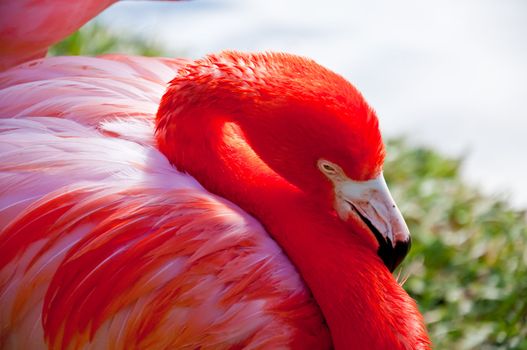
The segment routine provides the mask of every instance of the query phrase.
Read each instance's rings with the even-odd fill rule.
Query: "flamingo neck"
[[[427,349],[429,343],[421,316],[415,303],[395,280],[382,263],[370,241],[364,242],[337,218],[329,213],[322,212],[315,199],[296,188],[267,167],[245,142],[243,135],[243,125],[223,116],[210,117],[206,112],[172,118],[162,115],[161,108],[158,117],[157,139],[160,149],[177,168],[192,175],[208,190],[232,201],[258,219],[282,248],[299,271],[320,307],[329,327],[335,348],[340,349]]]

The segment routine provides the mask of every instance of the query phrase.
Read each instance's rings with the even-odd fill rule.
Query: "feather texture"
[[[0,348],[11,348],[101,348],[111,344],[113,348],[250,348],[324,348],[330,345],[329,333],[318,308],[293,266],[258,222],[235,205],[206,191],[191,177],[176,171],[154,145],[153,130],[155,113],[168,81],[176,76],[184,60],[106,56],[99,58],[73,57],[33,61],[0,74],[0,326]]]

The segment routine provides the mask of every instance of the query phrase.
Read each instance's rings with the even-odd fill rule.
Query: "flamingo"
[[[430,340],[415,302],[390,274],[405,256],[411,242],[408,230],[381,174],[385,151],[376,116],[357,89],[340,76],[306,58],[282,53],[221,52],[196,60],[108,55],[97,57],[41,57],[49,44],[57,41],[114,2],[93,0],[82,2],[21,0],[3,4],[0,34],[4,47],[0,88],[0,348],[7,349],[286,349],[430,349]],[[39,14],[41,21],[21,27],[20,13]],[[50,26],[70,10],[83,16],[69,16],[63,27]]]

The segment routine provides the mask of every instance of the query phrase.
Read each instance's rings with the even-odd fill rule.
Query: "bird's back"
[[[0,74],[0,348],[44,348],[46,343],[53,348],[201,348],[328,348],[330,340],[320,312],[296,271],[280,249],[256,220],[231,203],[206,191],[191,177],[177,171],[157,149],[154,140],[154,120],[159,101],[169,81],[176,75],[184,60],[115,56],[98,57],[59,57],[29,62]]]

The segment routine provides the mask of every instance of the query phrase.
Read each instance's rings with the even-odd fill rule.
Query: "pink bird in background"
[[[42,58],[48,47],[74,31],[114,1],[21,0],[1,3],[0,148],[0,349],[285,349],[429,349],[430,341],[416,304],[390,274],[406,255],[410,242],[409,231],[386,186],[382,174],[384,150],[375,114],[352,84],[307,58],[277,53],[254,54],[226,52],[195,60],[122,56]]]

